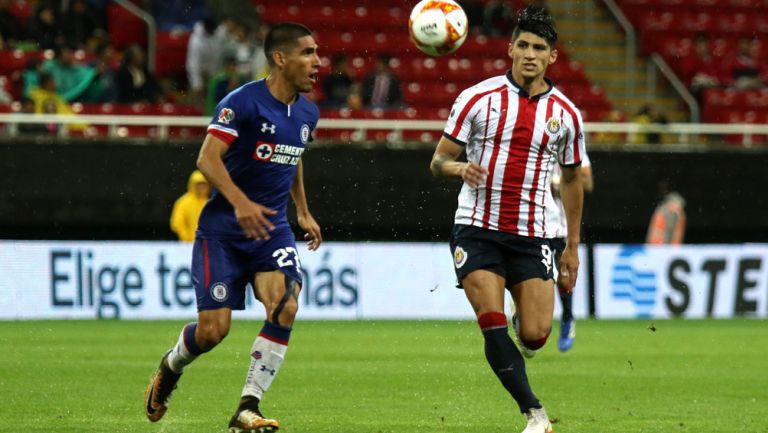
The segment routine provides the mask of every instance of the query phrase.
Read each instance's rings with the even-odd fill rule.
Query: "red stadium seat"
[[[681,14],[682,16],[682,29],[693,32],[709,32],[715,28],[715,23],[711,13],[700,11],[698,12]]]
[[[157,35],[156,57],[156,65],[155,76],[160,77],[183,76],[185,72],[185,68],[187,51],[190,34],[186,32],[159,32]]]
[[[145,47],[147,43],[147,31],[145,23],[139,18],[118,4],[109,2],[111,3],[106,6],[108,30],[110,35],[110,42],[116,49],[123,50],[132,44],[138,44]]]

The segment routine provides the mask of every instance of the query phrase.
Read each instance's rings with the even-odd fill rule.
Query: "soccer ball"
[[[454,52],[462,45],[466,38],[468,31],[468,21],[465,13],[459,4],[451,0],[421,0],[412,10],[409,20],[409,31],[410,37],[416,47],[425,53],[432,56],[440,56]]]

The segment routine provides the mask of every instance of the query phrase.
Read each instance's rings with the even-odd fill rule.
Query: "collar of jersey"
[[[259,80],[262,84],[263,90],[268,96],[269,100],[277,107],[281,109],[290,111],[291,107],[295,107],[298,102],[299,102],[301,95],[297,94],[295,100],[290,104],[286,104],[275,97],[271,92],[268,87],[266,83],[266,79],[261,79],[263,80]]]
[[[543,92],[538,94],[531,97],[528,92],[518,85],[514,80],[510,69],[506,73],[507,81],[511,84],[512,88],[522,97],[527,97],[531,99],[539,99],[545,96],[552,91],[554,85],[552,81],[548,78],[544,76],[544,81],[549,85],[548,89]]]

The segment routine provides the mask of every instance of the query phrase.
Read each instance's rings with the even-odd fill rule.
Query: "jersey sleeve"
[[[230,93],[217,105],[212,119],[206,132],[216,137],[229,144],[239,137],[239,132],[247,117],[245,106],[243,99],[243,92],[235,91]]]
[[[582,117],[578,109],[568,110],[568,135],[558,155],[558,161],[561,166],[577,166],[581,164],[586,152],[585,134],[584,134]]]
[[[466,90],[456,98],[447,121],[443,134],[447,138],[460,145],[465,146],[469,140],[472,128],[472,122],[475,116],[474,108],[478,99],[470,96]]]

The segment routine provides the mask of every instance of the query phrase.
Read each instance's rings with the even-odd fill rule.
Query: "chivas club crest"
[[[547,122],[547,127],[546,125],[547,131],[552,135],[556,135],[559,131],[560,133],[561,125],[561,120],[555,117],[551,117]]]
[[[462,267],[466,262],[467,258],[467,254],[465,250],[461,247],[457,246],[454,252],[454,258],[455,266],[457,269]]]

